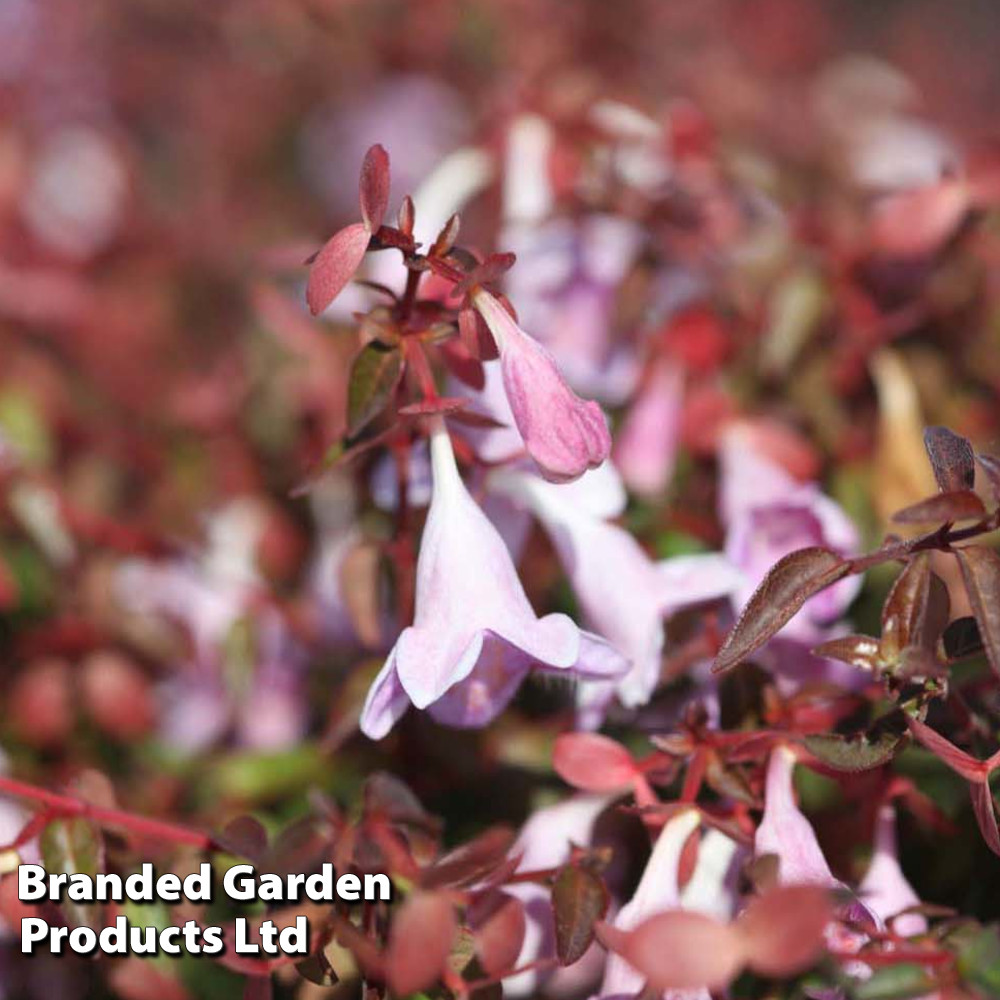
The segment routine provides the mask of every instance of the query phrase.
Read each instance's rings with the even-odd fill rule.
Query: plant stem
[[[136,815],[120,810],[95,805],[71,796],[62,795],[13,779],[0,776],[0,793],[37,803],[62,816],[80,816],[88,818],[103,827],[121,828],[141,836],[196,847],[203,850],[212,850],[216,844],[209,835],[177,824]]]

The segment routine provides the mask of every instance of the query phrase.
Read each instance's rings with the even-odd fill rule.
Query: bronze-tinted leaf
[[[873,769],[889,762],[894,756],[902,738],[897,734],[886,732],[873,739],[863,735],[856,738],[849,738],[835,734],[816,734],[804,736],[802,742],[812,755],[834,770],[846,772],[860,772]]]
[[[374,145],[367,151],[362,167],[359,185],[359,193],[363,220],[368,233],[375,233],[381,227],[388,203],[390,184],[389,156],[381,145]]]
[[[819,547],[810,547],[788,554],[774,565],[751,597],[716,657],[713,670],[719,672],[733,668],[762,646],[790,620],[809,598],[844,577],[849,571],[849,564],[834,551]]]
[[[355,223],[337,232],[323,247],[313,259],[307,283],[306,294],[308,306],[313,315],[317,315],[327,308],[347,284],[362,262],[369,245],[369,232],[362,223]]]
[[[960,490],[935,495],[903,509],[893,514],[893,522],[904,524],[921,524],[957,521],[982,518],[986,513],[985,506],[977,494],[969,490]]]
[[[761,975],[771,977],[788,977],[800,973],[814,963],[824,949],[826,928],[834,915],[827,891],[818,886],[797,885],[777,887],[751,901],[736,926],[742,931],[750,967]]]
[[[479,898],[469,909],[468,917],[475,939],[476,953],[483,968],[490,975],[497,975],[513,968],[522,949],[527,924],[524,905],[521,900],[504,892],[494,891]]]
[[[581,790],[592,792],[609,792],[630,788],[636,772],[636,766],[628,750],[615,740],[597,733],[577,732],[564,734],[557,738],[553,750],[553,768],[569,784]]]
[[[987,657],[995,672],[1000,676],[1000,556],[994,550],[979,546],[974,546],[955,550],[961,569],[969,599],[984,645]]]
[[[883,656],[890,660],[896,658],[903,649],[911,645],[926,648],[933,648],[947,624],[949,613],[949,602],[946,585],[930,570],[930,553],[922,552],[911,557],[891,588],[882,610],[882,633],[880,646]]]
[[[555,919],[556,945],[558,959],[562,965],[570,965],[579,960],[588,949],[594,938],[594,925],[607,911],[609,900],[608,891],[601,877],[584,868],[567,865],[559,873],[553,886],[552,897]]]
[[[849,635],[830,640],[812,649],[814,655],[837,660],[858,668],[873,671],[879,667],[880,643],[870,636],[858,635]]]
[[[364,347],[353,362],[348,389],[348,432],[352,437],[385,408],[402,376],[404,368],[403,355],[398,349],[389,348],[374,341]]]
[[[430,256],[446,256],[453,246],[458,236],[460,225],[460,216],[456,213],[449,218],[438,234],[429,251]]]
[[[100,830],[88,819],[81,817],[52,820],[42,832],[39,843],[42,862],[48,873],[83,874],[93,879],[103,866],[103,842]],[[103,926],[102,905],[72,901],[64,892],[62,907],[68,922],[72,927],[85,926],[98,930]]]
[[[975,476],[975,456],[971,445],[968,440],[941,426],[932,426],[925,429],[924,442],[938,486],[942,492],[952,492],[972,489]]]
[[[443,973],[458,931],[458,926],[452,903],[443,893],[416,892],[411,895],[396,912],[390,933],[389,942],[385,955],[385,973],[389,987],[397,997],[404,997],[431,986]]]
[[[516,836],[515,831],[507,827],[499,826],[487,830],[439,859],[423,873],[422,884],[425,888],[435,888],[447,886],[458,886],[482,880],[505,860]]]
[[[225,850],[232,854],[258,863],[268,847],[268,835],[262,824],[251,815],[243,815],[235,818],[226,825],[221,832],[214,837],[215,842]]]

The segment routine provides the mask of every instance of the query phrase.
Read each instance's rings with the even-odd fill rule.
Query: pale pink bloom
[[[668,359],[659,359],[632,404],[616,441],[614,452],[615,461],[627,485],[639,495],[657,496],[665,490],[672,476],[677,452],[682,405],[683,378],[681,370]]]
[[[493,335],[499,352],[504,386],[514,419],[529,454],[549,481],[563,482],[577,478],[586,470],[600,465],[610,453],[611,439],[605,416],[597,403],[580,399],[569,387],[548,350],[523,331],[496,298],[480,288],[474,294],[474,304]]]
[[[752,435],[742,425],[734,424],[723,436],[720,448],[720,516],[727,529],[725,555],[744,573],[744,581],[735,598],[738,609],[744,605],[771,567],[783,556],[803,547],[822,546],[844,554],[854,554],[860,543],[858,531],[840,506],[823,494],[816,482],[799,483],[782,467],[755,449]],[[813,645],[825,638],[825,629],[842,617],[860,587],[861,577],[849,576],[809,600],[778,635]]]
[[[754,848],[756,856],[773,855],[778,859],[778,882],[782,885],[809,884],[850,893],[848,887],[833,875],[820,847],[813,828],[796,804],[793,780],[796,755],[788,746],[778,746],[771,752],[766,779],[764,814],[756,832]],[[867,941],[867,935],[835,919],[827,927],[825,936],[829,945],[843,951],[856,951]],[[844,916],[856,924],[869,924],[874,928],[881,928],[880,920],[872,909],[855,898],[844,908]],[[859,962],[851,962],[848,968],[852,974],[866,977],[871,974],[869,967]]]
[[[591,844],[597,819],[611,803],[613,797],[606,795],[576,795],[562,802],[534,812],[523,827],[512,849],[513,855],[521,855],[517,872],[539,871],[559,866],[569,860],[572,845],[585,846]],[[550,890],[543,885],[526,882],[505,887],[505,891],[517,897],[525,907],[526,934],[515,966],[519,967],[555,953],[555,939]],[[534,994],[542,982],[550,979],[551,973],[533,969],[505,979],[503,985],[505,997],[518,998]],[[597,946],[592,946],[581,960],[580,964],[599,961],[604,952]]]
[[[876,824],[874,852],[867,872],[859,888],[859,894],[868,907],[883,921],[887,923],[903,911],[920,904],[920,900],[902,872],[897,855],[895,825],[895,811],[890,803],[881,807]],[[925,933],[928,927],[926,918],[921,913],[910,913],[893,920],[893,928],[904,937]]]
[[[691,809],[675,815],[664,825],[633,897],[619,912],[613,922],[616,928],[623,931],[633,930],[648,918],[681,907],[679,879],[679,869],[683,848],[689,837],[699,828],[700,816],[696,809]],[[645,978],[617,953],[609,951],[603,980],[598,996],[605,1000],[621,997],[634,997],[642,992]],[[708,990],[696,990],[689,993],[668,993],[670,997],[689,997],[693,1000],[709,1000]]]
[[[584,712],[583,725],[597,724],[609,699],[615,694],[627,708],[647,704],[658,683],[665,636],[663,619],[683,607],[727,596],[740,585],[739,573],[719,554],[684,556],[655,563],[628,531],[592,512],[580,497],[589,484],[587,476],[569,487],[547,483],[533,474],[503,470],[491,475],[491,486],[520,500],[539,518],[549,534],[569,578],[588,627],[604,637],[630,661],[630,670],[613,684],[594,684],[579,692]]]
[[[796,804],[793,780],[796,757],[794,751],[785,746],[776,746],[770,755],[766,780],[764,813],[755,835],[755,852],[756,856],[775,855],[779,862],[778,880],[782,885],[812,884],[834,888],[842,888],[842,883],[833,876],[811,825]]]
[[[451,725],[483,726],[502,710],[531,666],[588,675],[618,676],[627,666],[600,638],[583,634],[567,615],[552,614],[539,619],[531,608],[503,540],[463,485],[444,423],[439,419],[430,439],[434,491],[417,560],[415,624],[403,631],[369,692],[361,717],[362,730],[373,739],[383,737],[411,703],[420,709],[436,706],[434,715]]]

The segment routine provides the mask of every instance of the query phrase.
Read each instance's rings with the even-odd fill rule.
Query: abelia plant
[[[121,143],[97,114],[81,135],[44,136],[60,116],[10,91],[26,124],[0,134],[0,493],[0,645],[7,710],[0,728],[0,996],[204,1000],[361,996],[365,1000],[627,1000],[979,1000],[1000,995],[1000,831],[992,776],[1000,767],[1000,489],[996,152],[961,114],[950,130],[917,116],[910,81],[876,58],[824,62],[833,16],[808,0],[733,5],[724,39],[712,27],[727,6],[490,4],[253,6],[225,12],[208,72],[203,56],[176,56],[176,137],[123,96]],[[261,873],[387,873],[392,902],[273,904],[250,912],[251,932],[308,918],[309,956],[125,957],[19,956],[17,921],[37,913],[69,925],[223,923],[249,914],[220,899],[210,906],[31,905],[15,898],[15,865],[39,859],[51,871],[130,873],[146,860],[175,873],[248,861]],[[110,24],[107,48],[136,71],[172,62],[135,27],[177,15],[152,9]],[[175,163],[208,185],[165,226]],[[940,107],[965,67],[932,35]],[[335,71],[339,104],[309,118],[275,111],[323,93]],[[511,80],[491,85],[489,53],[506,28]],[[70,35],[101,20],[51,8]],[[912,46],[921,20],[889,21]],[[0,55],[0,88],[23,71]],[[257,185],[273,156],[283,180]],[[110,59],[115,94],[133,93]],[[219,96],[241,94],[238,121]],[[141,71],[144,95],[161,74]]]

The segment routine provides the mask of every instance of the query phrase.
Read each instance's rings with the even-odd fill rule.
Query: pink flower
[[[920,900],[903,873],[897,857],[895,828],[895,811],[890,804],[881,806],[876,823],[874,852],[867,872],[859,888],[860,896],[876,916],[887,923],[903,911],[920,904]],[[893,920],[893,928],[904,937],[925,933],[928,925],[925,917],[918,913],[910,913]]]
[[[491,485],[527,505],[543,524],[551,538],[572,585],[587,624],[629,659],[632,667],[614,683],[590,685],[579,693],[584,711],[581,723],[589,727],[600,723],[604,707],[615,694],[627,708],[647,704],[659,680],[662,653],[665,641],[663,618],[683,607],[732,594],[742,581],[739,574],[721,555],[711,554],[680,557],[657,563],[653,561],[629,532],[605,519],[620,512],[622,508],[613,506],[614,492],[608,486],[605,467],[570,485],[552,485],[527,472],[501,471],[491,476]],[[618,502],[624,506],[624,492],[620,492]]]
[[[626,483],[636,493],[649,496],[660,495],[668,485],[673,472],[679,438],[683,382],[681,370],[666,358],[656,362],[628,412],[615,446],[615,460]]]
[[[588,469],[600,465],[610,453],[611,439],[605,418],[597,402],[582,400],[569,388],[550,353],[521,329],[497,299],[481,288],[474,292],[474,304],[494,337],[500,356],[504,388],[518,429],[529,453],[547,479],[554,482],[566,482],[577,478]]]
[[[700,818],[696,809],[689,809],[673,816],[663,827],[632,899],[620,911],[612,923],[620,931],[631,931],[647,919],[660,913],[681,908],[681,895],[679,883],[679,870],[683,849],[689,837],[698,829]],[[616,952],[609,952],[603,981],[598,996],[607,1000],[619,997],[635,997],[643,991],[644,977]],[[708,1000],[709,994],[706,989],[693,991],[690,995],[691,1000]]]
[[[755,853],[758,857],[769,854],[777,857],[779,866],[778,879],[781,885],[800,884],[813,884],[837,889],[843,885],[832,875],[811,825],[796,804],[793,783],[793,776],[796,759],[795,752],[785,746],[778,746],[772,751],[768,765],[765,793],[765,810],[755,836]]]
[[[539,619],[531,608],[503,540],[463,485],[444,423],[439,418],[431,436],[433,494],[418,559],[414,624],[402,632],[370,691],[360,719],[363,732],[376,739],[385,735],[411,703],[420,709],[432,707],[435,717],[451,725],[477,726],[486,724],[504,708],[531,665],[586,676],[615,677],[626,669],[626,662],[597,637],[585,635],[567,615],[553,614]]]
[[[797,549],[812,546],[823,546],[845,554],[855,552],[859,545],[858,531],[842,509],[812,482],[798,483],[785,469],[757,450],[751,430],[738,424],[724,433],[719,454],[721,468],[720,515],[727,528],[725,551],[731,562],[744,572],[744,583],[737,595],[738,608],[744,605],[770,568],[782,557]],[[860,577],[848,577],[809,600],[784,628],[779,636],[814,645],[826,636],[826,628],[842,616],[860,588]]]

